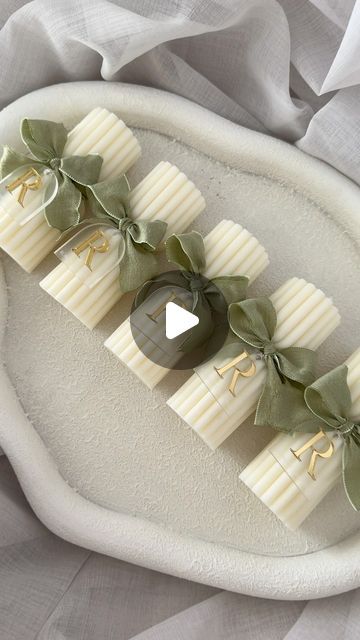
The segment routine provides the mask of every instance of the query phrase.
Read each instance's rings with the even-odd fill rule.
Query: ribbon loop
[[[175,264],[181,269],[188,272],[198,274],[204,271],[206,264],[204,243],[201,235],[195,231],[182,234],[174,234],[169,237],[166,243],[166,253],[168,261]]]
[[[21,137],[24,143],[31,153],[39,162],[47,164],[53,159],[58,157],[62,157],[66,143],[68,134],[66,129],[62,123],[56,123],[51,121],[31,119],[24,118],[21,123],[20,128]]]

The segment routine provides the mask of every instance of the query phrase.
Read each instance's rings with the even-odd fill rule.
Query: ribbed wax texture
[[[132,190],[130,201],[132,219],[145,218],[149,220],[163,220],[169,225],[164,239],[174,233],[180,233],[185,231],[205,208],[205,201],[201,193],[183,172],[169,162],[162,161]]]
[[[205,276],[210,279],[216,276],[233,275],[246,275],[252,283],[267,266],[269,262],[267,254],[264,248],[255,237],[240,225],[230,220],[222,220],[204,239],[206,262]],[[153,362],[149,357],[156,360],[157,354],[161,353],[161,345],[162,333],[157,332],[156,324],[154,324],[152,336],[139,336],[137,341],[141,349],[139,349],[132,336],[130,323],[127,319],[105,342],[105,346],[135,373],[148,388],[152,389],[169,373],[168,369]]]
[[[95,285],[91,288],[87,286],[85,282],[76,275],[75,271],[69,268],[67,264],[61,263],[53,270],[40,282],[40,286],[68,310],[89,329],[93,329],[121,297],[121,292],[119,282],[119,273],[118,269],[114,269]]]
[[[205,208],[205,202],[200,192],[190,180],[175,166],[167,162],[160,162],[135,188],[129,195],[131,214],[134,219],[162,220],[168,223],[168,231],[172,234],[175,230],[184,231],[190,222]],[[58,266],[40,282],[40,286],[70,311],[86,326],[91,329],[95,327],[118,301],[122,295],[118,266],[97,284],[90,288],[87,284],[85,279],[80,279],[75,272],[83,269],[83,260],[74,256],[70,270],[64,263]],[[107,254],[103,254],[103,259],[108,260]]]
[[[335,452],[330,458],[324,459],[318,458],[316,463],[315,480],[310,477],[308,470],[312,449],[301,455],[301,460],[297,459],[290,450],[296,451],[306,444],[314,434],[300,434],[288,435],[280,434],[240,473],[240,478],[267,507],[291,530],[298,528],[339,480],[342,468],[342,454],[343,440],[334,432],[327,432],[327,436],[332,440]],[[351,415],[355,420],[360,418],[360,348],[346,361],[349,370],[347,379],[352,399]],[[319,451],[326,451],[328,445],[325,439],[314,445]],[[321,425],[319,420],[319,430]]]
[[[121,175],[129,170],[141,155],[141,149],[138,141],[131,130],[114,114],[103,108],[99,107],[91,111],[69,134],[63,155],[79,155],[98,154],[103,158],[103,162],[100,174],[99,181],[107,180]]]
[[[265,377],[265,366],[262,360],[256,360],[257,371],[255,376],[246,378],[242,376],[238,379],[235,398],[229,391],[229,386],[234,370],[229,370],[222,379],[216,372],[213,366],[222,366],[231,360],[230,356],[221,360],[221,351],[216,357],[204,365],[168,400],[168,404],[185,422],[191,426],[210,448],[215,449],[247,418],[255,411]],[[270,297],[276,310],[278,322],[273,341],[281,348],[292,346],[305,347],[316,350],[340,323],[340,317],[338,311],[330,299],[319,289],[302,279],[292,278],[286,282]]]
[[[99,107],[90,112],[69,134],[64,151],[64,156],[75,155],[100,154],[103,159],[103,163],[100,175],[100,180],[109,179],[122,174],[130,168],[138,158],[141,152],[139,144],[134,135],[116,115]],[[36,191],[27,191],[23,215],[15,220],[11,215],[11,210],[18,211],[16,201],[11,194],[5,203],[6,207],[0,215],[0,247],[10,255],[25,271],[30,272],[53,250],[61,235],[59,231],[48,226],[43,214],[36,215],[33,219],[21,226],[20,221],[25,218],[41,204],[43,194]]]

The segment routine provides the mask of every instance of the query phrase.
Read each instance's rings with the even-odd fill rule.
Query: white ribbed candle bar
[[[204,239],[206,262],[206,268],[203,275],[210,279],[216,276],[233,275],[246,275],[252,283],[269,264],[268,256],[264,248],[255,237],[240,225],[230,220],[222,220]],[[142,341],[140,350],[133,338],[129,320],[127,320],[105,341],[105,346],[125,364],[152,390],[168,373],[170,369],[159,365],[148,359],[149,355],[156,360],[164,360],[165,353],[161,353],[163,332],[157,337],[155,322],[151,335],[139,337],[137,342]]]
[[[200,366],[189,380],[168,400],[167,404],[188,424],[192,427],[211,449],[215,450],[247,418],[255,411],[265,377],[265,366],[262,360],[255,360],[256,374],[251,377],[238,376],[234,396],[229,389],[236,368],[231,368],[221,377],[214,368],[221,368],[230,363],[234,357],[221,350],[215,357],[205,364]],[[340,318],[338,311],[329,298],[312,284],[298,278],[292,278],[284,283],[270,298],[277,312],[277,325],[273,341],[281,348],[293,346],[317,349],[339,324]],[[243,363],[245,368],[251,365],[252,359],[247,358]],[[240,347],[239,354],[244,350]]]
[[[279,434],[240,474],[240,478],[267,507],[291,530],[298,528],[338,481],[342,471],[342,455],[343,439],[333,432],[326,432],[326,436],[310,447],[300,456],[300,460],[292,454],[307,444],[314,434],[294,433],[294,435]],[[360,348],[346,361],[349,370],[347,379],[352,401],[351,417],[358,420],[360,416]],[[313,450],[326,451],[329,447],[329,440],[334,444],[334,453],[326,459],[317,457],[314,481],[307,471]],[[319,431],[322,424],[319,420]]]
[[[168,234],[184,230],[205,207],[205,202],[200,192],[190,180],[175,166],[168,162],[160,162],[134,189],[130,195],[130,203],[131,215],[133,219],[162,220],[168,223]],[[84,253],[80,259],[74,256],[70,267],[62,263],[40,282],[40,286],[70,311],[86,326],[90,329],[94,328],[98,323],[118,301],[122,295],[120,287],[119,268],[115,268],[91,288],[84,277]],[[102,253],[103,260],[107,260],[107,253]],[[78,277],[81,271],[82,278]]]
[[[63,156],[97,154],[102,155],[103,163],[99,179],[101,181],[121,175],[129,169],[139,157],[141,151],[138,141],[128,127],[114,114],[99,107],[90,112],[69,134]],[[17,190],[13,196],[9,193],[2,202],[0,213],[0,247],[14,259],[25,271],[30,272],[53,250],[61,235],[59,231],[48,226],[44,216],[41,212],[21,226],[22,222],[41,204],[43,191],[29,191],[25,195],[23,210],[17,202]]]

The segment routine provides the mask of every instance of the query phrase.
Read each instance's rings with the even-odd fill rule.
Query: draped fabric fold
[[[172,4],[159,0],[154,5],[141,0],[77,0],[75,12],[72,0],[53,3],[36,0],[21,8],[5,23],[0,36],[0,53],[6,62],[15,40],[17,54],[12,63],[3,64],[0,85],[1,107],[21,95],[52,82],[102,78],[108,81],[124,81],[158,87],[186,97],[241,125],[277,136],[298,144],[303,150],[331,164],[360,184],[360,166],[352,160],[360,155],[358,137],[349,134],[349,117],[354,131],[360,111],[360,80],[359,51],[360,1],[303,0],[298,3],[288,0],[220,0],[214,3],[204,3],[197,0]],[[212,63],[216,52],[216,65]]]

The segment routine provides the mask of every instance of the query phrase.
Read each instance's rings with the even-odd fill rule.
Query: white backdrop
[[[360,184],[360,1],[348,0],[57,0],[37,0],[27,3],[17,0],[2,0],[0,7],[0,107],[36,88],[60,82],[84,79],[120,80],[159,87],[186,97],[238,123],[290,141],[308,153],[323,159]],[[302,640],[312,637],[318,640],[352,640],[360,636],[359,592],[310,603],[279,603],[226,593],[147,571],[73,547],[47,532],[28,509],[5,458],[0,461],[0,637],[9,640],[79,640],[126,640],[134,637],[144,640],[212,640],[233,639]]]

